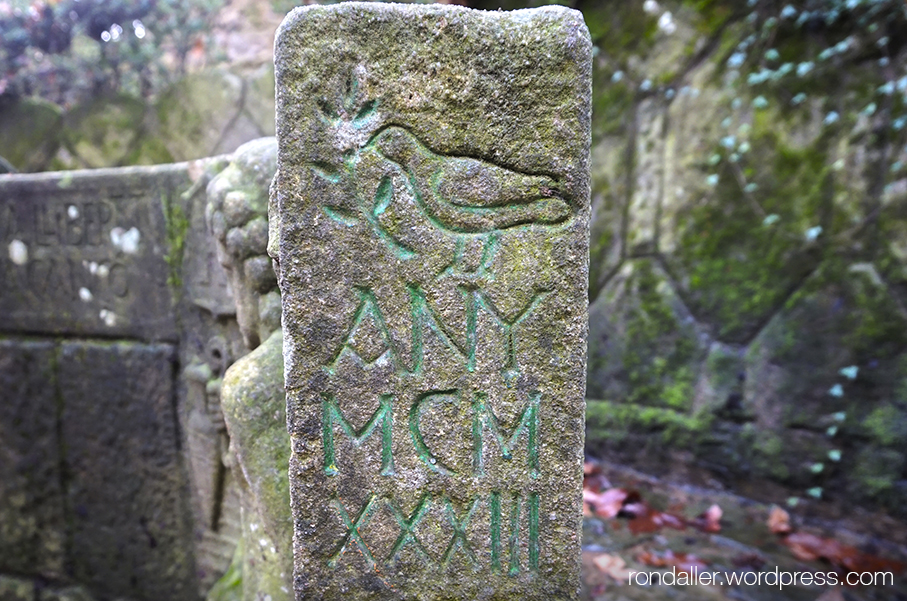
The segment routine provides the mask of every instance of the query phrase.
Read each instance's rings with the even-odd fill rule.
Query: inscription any
[[[480,310],[487,314],[501,329],[506,356],[502,370],[507,377],[514,377],[520,370],[516,350],[516,329],[542,302],[549,292],[542,290],[536,291],[528,303],[514,314],[505,315],[481,289],[462,285],[457,288],[463,296],[466,308],[465,333],[458,335],[445,323],[431,306],[419,284],[410,284],[408,288],[412,323],[411,338],[411,357],[406,359],[394,343],[385,318],[372,288],[362,286],[356,289],[359,301],[351,320],[351,325],[326,368],[329,373],[336,373],[338,364],[345,355],[349,355],[366,367],[374,365],[388,353],[399,374],[416,375],[422,372],[425,354],[424,343],[426,330],[432,332],[462,363],[462,368],[469,372],[474,371],[476,364],[478,315]],[[367,343],[381,348],[380,352],[365,357],[356,349]],[[368,340],[369,334],[376,336],[378,340]],[[368,322],[375,327],[363,327]]]

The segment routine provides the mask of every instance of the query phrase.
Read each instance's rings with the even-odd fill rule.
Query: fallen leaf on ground
[[[604,490],[612,488],[611,484],[601,471],[600,467],[596,462],[586,461],[584,465],[583,489],[598,493]]]
[[[605,554],[601,554],[592,559],[592,561],[598,569],[612,578],[616,581],[621,583],[625,583],[629,581],[630,571],[626,569],[626,563],[620,556]]]
[[[840,569],[850,572],[874,572],[891,571],[897,573],[904,572],[905,564],[895,561],[864,553],[852,546],[846,545],[832,538],[825,538],[803,532],[794,532],[784,536],[782,540],[796,558],[804,561],[825,560]]]
[[[692,520],[688,522],[690,526],[707,533],[717,533],[721,531],[721,526],[720,522],[723,512],[717,504],[713,504],[704,512]]]
[[[669,513],[661,512],[652,508],[643,502],[625,505],[624,508],[633,517],[628,524],[629,528],[632,534],[652,533],[666,527],[678,530],[684,530],[687,524],[684,518]]]
[[[791,532],[790,517],[787,511],[775,505],[773,505],[770,511],[767,524],[771,532],[777,534],[785,534]]]
[[[704,572],[708,570],[708,564],[691,554],[677,553],[677,554],[669,550],[662,555],[653,552],[643,551],[636,556],[636,560],[647,565],[654,567],[674,567],[679,571],[688,573],[692,573],[694,569],[698,572]]]
[[[590,594],[592,599],[596,599],[605,594],[609,586],[613,586],[613,582],[611,578],[600,570],[593,560],[599,555],[600,552],[582,551],[582,574],[583,580]]]
[[[620,512],[628,493],[624,489],[613,488],[602,492],[596,492],[584,488],[583,492],[584,516],[594,516],[606,519],[614,518]]]
[[[708,533],[714,533],[722,531],[720,522],[723,512],[718,505],[714,504],[696,518],[689,520],[679,515],[654,509],[643,499],[638,491],[619,488],[605,488],[607,481],[597,470],[596,465],[585,462],[584,467],[583,512],[584,517],[596,517],[604,519],[611,519],[616,517],[629,519],[628,526],[632,534],[652,533],[664,528],[682,530],[689,526]]]

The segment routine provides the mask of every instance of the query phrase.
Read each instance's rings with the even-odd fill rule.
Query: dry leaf
[[[717,533],[721,531],[721,525],[720,523],[723,512],[717,504],[713,504],[704,512],[692,520],[688,522],[689,525],[703,532],[710,533]]]
[[[678,530],[684,530],[687,524],[684,518],[669,513],[657,511],[643,503],[633,504],[633,512],[635,516],[628,524],[631,533],[636,534],[657,532],[659,530],[666,527]]]
[[[800,532],[795,532],[784,536],[783,541],[797,559],[804,561],[811,561],[819,559],[827,561],[836,567],[847,572],[875,572],[890,571],[901,574],[905,569],[904,563],[860,552],[857,548],[842,543],[832,538],[823,538],[812,534]]]
[[[768,519],[767,524],[771,532],[778,534],[786,534],[791,532],[790,517],[787,511],[773,504]]]
[[[693,573],[693,571],[702,572],[708,571],[708,564],[691,554],[679,553],[676,554],[669,550],[663,555],[659,555],[655,553],[644,551],[636,556],[636,560],[647,565],[655,567],[674,567],[679,571]]]
[[[620,512],[628,493],[624,489],[612,488],[600,493],[585,489],[583,491],[584,515],[593,515],[597,517],[608,519],[615,517]]]
[[[626,569],[626,563],[621,557],[614,555],[602,554],[594,557],[593,562],[599,570],[606,574],[618,582],[625,583],[629,581],[630,571]]]

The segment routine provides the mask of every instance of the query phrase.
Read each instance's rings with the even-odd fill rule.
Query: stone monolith
[[[282,296],[287,415],[291,439],[290,482],[294,527],[295,594],[297,599],[576,599],[579,587],[588,254],[591,43],[580,13],[560,7],[486,13],[459,7],[350,3],[296,8],[283,22],[276,41],[278,173],[272,189],[269,251],[277,261]]]

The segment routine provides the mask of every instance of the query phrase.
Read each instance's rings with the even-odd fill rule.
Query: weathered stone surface
[[[168,256],[175,266],[180,224],[174,217],[178,216],[179,193],[191,184],[186,163],[159,167],[38,174],[29,176],[0,176],[0,278],[5,283],[0,293],[0,329],[11,332],[85,334],[142,338],[148,340],[176,340],[177,334],[168,280],[171,274]]]
[[[24,574],[31,573],[52,577],[63,575],[66,539],[59,440],[57,435],[58,403],[53,367],[56,355],[54,343],[0,340],[0,571]],[[8,599],[0,593],[0,599]]]
[[[171,345],[75,342],[61,344],[59,379],[63,409],[61,419],[68,471],[68,500],[72,523],[72,576],[100,594],[145,599],[196,600],[190,506],[185,494],[186,476],[181,460],[173,384],[175,350]]]
[[[283,387],[282,331],[278,330],[261,345],[233,365],[225,377],[223,398],[224,416],[230,435],[230,442],[242,479],[243,520],[242,599],[253,601],[267,596],[276,601],[292,599],[293,556],[292,551],[293,526],[290,505],[288,474],[290,443],[286,428],[286,398]]]
[[[290,484],[295,523],[295,586],[297,599],[576,599],[578,592],[589,203],[590,40],[579,13],[556,7],[510,13],[472,11],[458,7],[351,4],[297,9],[283,22],[276,47],[279,152],[272,224],[272,256],[279,256],[289,421],[291,438]]]
[[[242,537],[230,568],[208,595],[209,601],[270,599],[276,601],[291,599],[293,586],[292,525],[287,474],[290,445],[286,427],[280,301],[276,278],[267,249],[268,188],[276,169],[277,143],[273,137],[246,143],[232,155],[230,164],[213,178],[207,188],[208,203],[206,214],[217,255],[234,292],[236,317],[245,345],[244,351],[253,351],[235,362],[226,373],[221,390],[223,417],[230,439],[229,453],[225,455],[232,467],[231,477],[238,485],[241,507]]]

